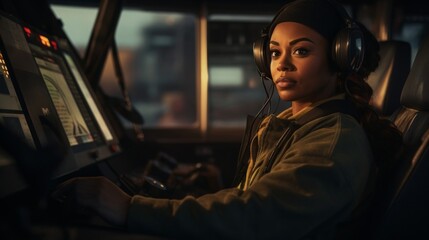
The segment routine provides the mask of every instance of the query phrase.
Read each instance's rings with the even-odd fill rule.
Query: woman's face
[[[296,107],[300,109],[317,101],[333,96],[336,89],[336,74],[331,71],[328,60],[328,42],[323,36],[310,28],[302,24],[293,22],[285,22],[277,24],[273,32],[270,41],[271,62],[270,66],[272,78],[275,84],[280,97],[283,101],[292,101],[292,107]]]

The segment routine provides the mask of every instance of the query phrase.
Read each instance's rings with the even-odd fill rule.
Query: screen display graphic
[[[80,73],[71,56],[64,52],[63,54],[70,68],[73,75],[76,80],[79,87],[89,107],[94,115],[95,119],[97,122],[105,139],[108,141],[113,140],[113,137],[103,117],[89,91]]]
[[[36,62],[39,67],[48,90],[67,136],[69,142],[71,146],[81,143],[85,143],[94,141],[92,136],[76,103],[76,102],[58,65],[44,60],[40,58],[36,58]]]

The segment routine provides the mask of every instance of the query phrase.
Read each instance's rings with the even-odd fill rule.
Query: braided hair
[[[370,103],[373,92],[367,81],[368,75],[377,68],[380,57],[378,53],[379,49],[379,43],[375,38],[363,24],[357,22],[363,33],[365,45],[365,57],[361,67],[358,72],[349,74],[344,77],[339,79],[339,92],[346,92],[346,98],[354,104],[358,112],[359,120],[367,135],[373,151],[378,169],[380,174],[391,169],[396,163],[393,162],[399,152],[394,150],[400,150],[402,143],[402,134],[390,120],[379,116]]]

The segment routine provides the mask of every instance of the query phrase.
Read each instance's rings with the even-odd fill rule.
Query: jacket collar
[[[278,118],[290,120],[296,120],[303,116],[303,115],[307,113],[314,108],[324,103],[332,100],[341,99],[345,99],[345,95],[346,94],[342,93],[332,97],[321,100],[310,105],[304,108],[300,111],[294,115],[292,113],[292,109],[291,107],[278,114],[277,117]]]

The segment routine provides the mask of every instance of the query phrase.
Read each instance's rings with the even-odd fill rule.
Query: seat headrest
[[[429,34],[422,41],[412,66],[408,77],[405,83],[401,96],[401,103],[403,106],[421,111],[425,111],[429,110]]]
[[[380,57],[380,61],[377,69],[368,76],[368,83],[374,91],[371,100],[371,104],[378,113],[383,116],[390,116],[400,105],[400,100],[402,89],[409,73],[411,64],[411,45],[407,42],[395,40],[379,41],[380,47],[379,53]]]

